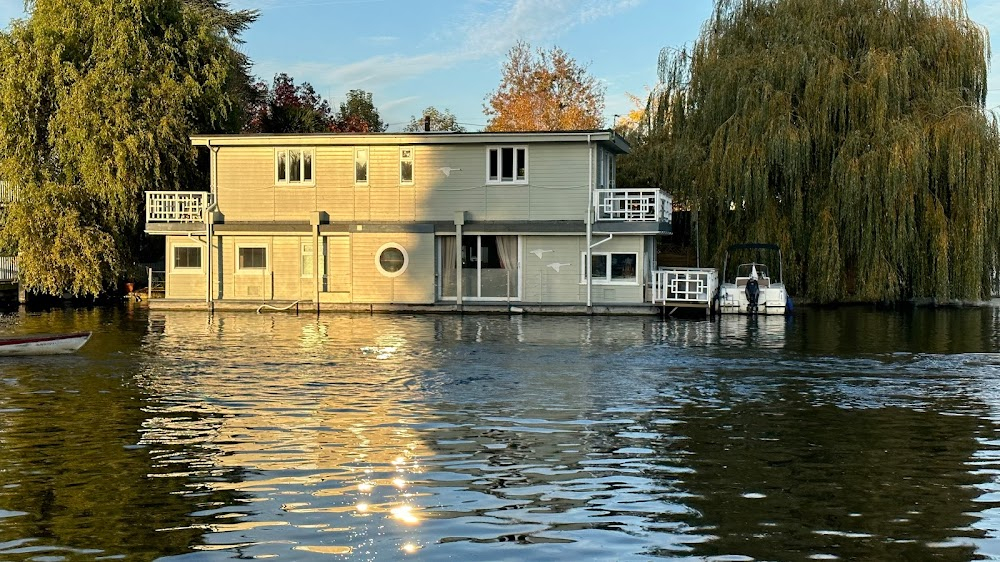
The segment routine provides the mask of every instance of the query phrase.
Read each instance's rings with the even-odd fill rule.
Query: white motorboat
[[[32,334],[17,336],[10,336],[0,337],[0,356],[52,355],[73,353],[82,347],[91,338],[91,332],[80,332],[76,333],[56,334]]]
[[[723,270],[722,282],[719,287],[716,304],[718,312],[725,314],[749,314],[782,315],[790,310],[790,301],[781,274],[781,258],[779,246],[772,244],[747,243],[730,246],[727,250]],[[749,254],[755,257],[751,261],[742,263],[737,266],[733,278],[726,275],[731,255],[741,256]],[[772,255],[778,266],[778,277],[773,278],[767,262],[761,257],[765,252]]]

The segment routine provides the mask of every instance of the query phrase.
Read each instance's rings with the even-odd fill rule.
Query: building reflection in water
[[[252,528],[256,544],[293,541],[295,549],[320,553],[357,553],[372,546],[372,538],[387,534],[398,536],[398,549],[414,552],[420,545],[406,530],[419,524],[423,516],[411,483],[423,470],[420,460],[432,454],[417,430],[427,413],[416,398],[420,384],[411,369],[427,350],[412,349],[408,339],[433,340],[433,324],[346,319],[332,325],[322,320],[304,321],[298,317],[238,315],[207,317],[203,314],[172,313],[150,319],[158,338],[156,354],[177,359],[154,365],[141,377],[141,384],[160,399],[148,412],[142,443],[153,448],[162,477],[187,476],[193,483],[187,494],[198,495],[208,490],[227,490],[240,494],[246,507],[221,506],[203,512],[215,522],[205,524],[209,549],[237,548],[245,541],[243,532]],[[319,532],[350,539],[335,545]],[[183,475],[170,471],[176,463],[186,468]],[[390,534],[385,528],[387,520],[398,525]],[[306,540],[300,532],[312,530],[313,540]]]
[[[431,558],[603,559],[650,557],[856,558],[937,556],[953,560],[989,550],[992,473],[975,463],[997,449],[980,390],[953,382],[981,375],[981,368],[962,371],[963,359],[887,354],[842,357],[823,348],[832,333],[848,327],[804,319],[728,317],[714,321],[594,318],[345,316],[313,317],[171,313],[152,317],[148,364],[136,379],[155,399],[147,409],[142,439],[155,461],[153,476],[184,479],[189,499],[223,491],[238,499],[205,501],[195,515],[205,543],[195,548],[271,557],[293,551],[385,560],[413,554]]]

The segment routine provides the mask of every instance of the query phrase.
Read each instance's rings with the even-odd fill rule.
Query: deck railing
[[[13,283],[18,281],[18,268],[16,258],[9,256],[0,257],[0,283]]]
[[[194,223],[204,222],[206,209],[213,203],[212,193],[204,192],[158,191],[146,192],[146,223],[169,222]]]
[[[654,304],[672,304],[709,305],[718,286],[718,270],[705,268],[668,268],[653,271],[651,291],[651,299]]]
[[[596,211],[596,221],[655,222],[671,222],[672,210],[672,198],[661,189],[598,189],[596,193],[595,203]]]
[[[0,207],[14,202],[18,200],[19,192],[13,185],[5,181],[0,181]]]

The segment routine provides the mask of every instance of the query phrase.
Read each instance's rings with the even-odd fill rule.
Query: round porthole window
[[[393,243],[387,243],[380,247],[376,254],[376,267],[382,275],[389,277],[394,277],[402,274],[405,270],[408,264],[408,256],[405,250],[399,244]]]

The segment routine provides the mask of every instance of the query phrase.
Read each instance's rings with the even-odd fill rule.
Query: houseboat
[[[259,310],[261,305],[332,310],[520,311],[652,313],[665,303],[667,275],[656,267],[656,238],[671,232],[671,196],[659,189],[632,189],[616,185],[616,158],[631,149],[622,137],[610,130],[552,132],[205,135],[192,137],[191,144],[208,152],[210,182],[205,191],[147,192],[145,232],[166,238],[165,297],[150,304],[162,308],[222,307]]]

